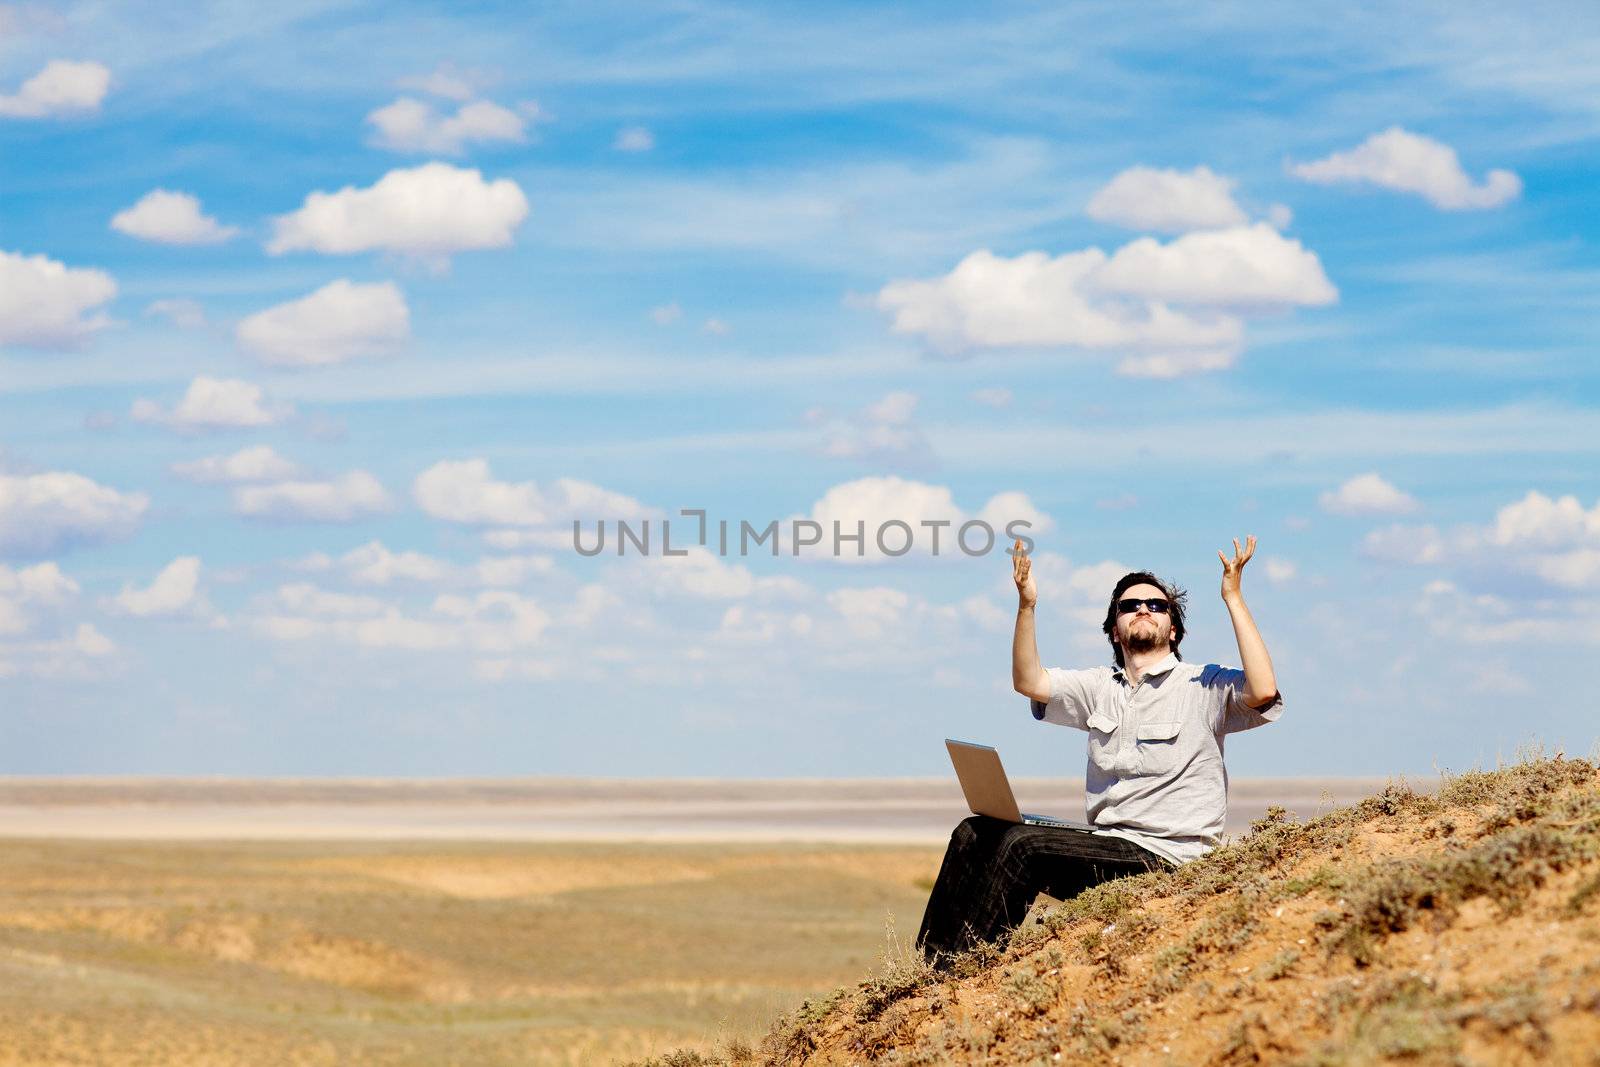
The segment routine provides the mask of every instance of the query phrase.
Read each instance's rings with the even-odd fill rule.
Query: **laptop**
[[[946,745],[970,810],[975,814],[1028,825],[1049,826],[1093,833],[1093,827],[1088,823],[1020,812],[996,748],[968,742],[946,739]]]

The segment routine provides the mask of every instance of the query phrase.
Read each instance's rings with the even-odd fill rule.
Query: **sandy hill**
[[[1600,771],[1591,761],[1540,757],[1496,771],[1449,776],[1430,794],[1396,783],[1357,804],[1302,823],[1274,808],[1243,838],[1177,870],[1120,880],[1049,908],[1037,908],[1006,944],[967,955],[949,974],[933,973],[912,956],[886,959],[879,973],[780,1019],[757,1049],[733,1043],[713,1052],[682,1049],[648,1063],[664,1067],[710,1064],[1307,1064],[1600,1064]]]

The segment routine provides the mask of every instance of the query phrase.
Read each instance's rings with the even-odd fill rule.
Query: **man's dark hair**
[[[1133,572],[1125,575],[1117,582],[1110,599],[1103,630],[1112,646],[1116,664],[1120,667],[1125,666],[1123,652],[1115,637],[1115,631],[1118,614],[1117,603],[1127,589],[1140,584],[1147,584],[1155,586],[1164,592],[1170,603],[1169,611],[1171,620],[1170,647],[1175,657],[1181,660],[1179,645],[1185,633],[1184,620],[1184,609],[1187,593],[1179,587],[1165,582],[1148,572]]]

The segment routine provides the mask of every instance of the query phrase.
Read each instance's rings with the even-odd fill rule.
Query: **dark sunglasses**
[[[1141,599],[1135,598],[1126,598],[1118,600],[1117,607],[1120,614],[1127,614],[1136,612],[1141,604],[1146,606],[1152,614],[1168,614],[1170,605],[1168,599],[1156,598]]]

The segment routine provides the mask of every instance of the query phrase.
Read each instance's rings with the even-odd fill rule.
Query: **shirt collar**
[[[1142,678],[1147,679],[1168,672],[1180,662],[1174,653],[1169,652],[1166,657],[1146,669]],[[1125,668],[1118,666],[1113,669],[1113,677],[1126,679]]]

